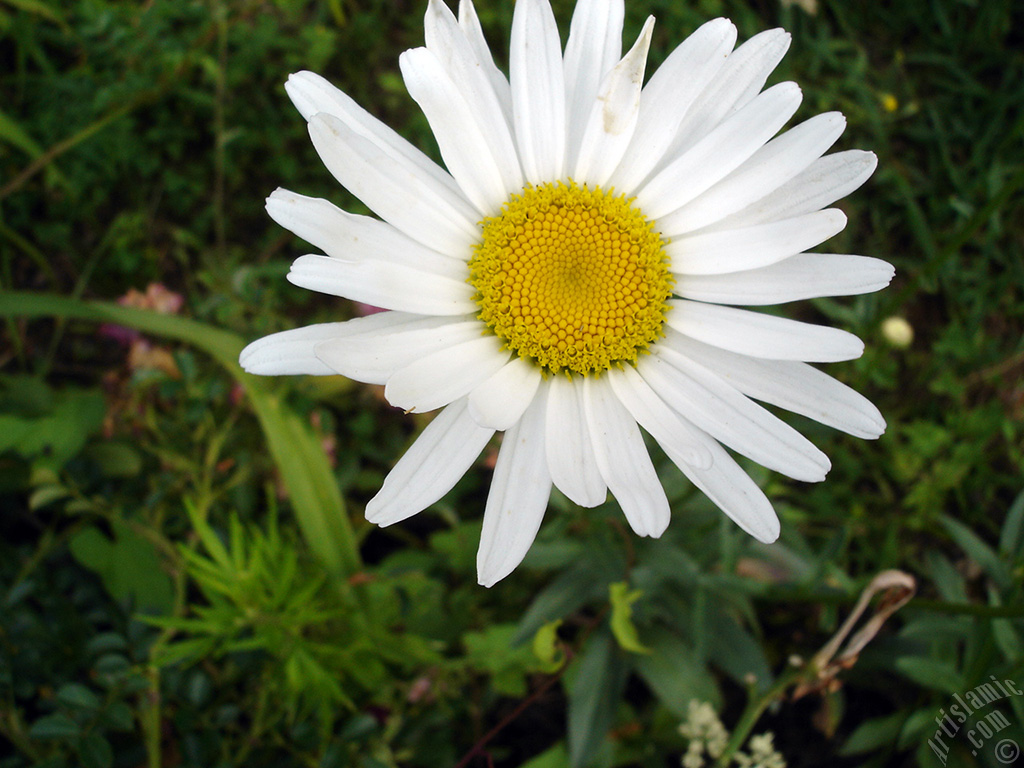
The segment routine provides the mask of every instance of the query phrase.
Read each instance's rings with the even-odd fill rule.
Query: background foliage
[[[829,370],[877,402],[890,426],[877,443],[864,443],[792,417],[834,460],[828,481],[810,487],[752,468],[784,520],[781,542],[766,548],[743,536],[657,455],[677,520],[660,541],[639,540],[626,530],[614,503],[583,511],[558,495],[525,566],[490,591],[475,585],[474,556],[492,452],[433,510],[385,532],[366,525],[360,510],[424,421],[389,409],[378,391],[342,380],[255,380],[233,362],[243,342],[283,328],[352,314],[352,306],[291,287],[282,277],[301,244],[266,218],[261,199],[278,185],[363,210],[322,168],[281,85],[291,70],[318,70],[436,157],[425,121],[404,92],[396,66],[399,51],[422,43],[422,3],[403,0],[0,0],[0,719],[0,767],[214,766],[675,765],[688,746],[678,729],[692,699],[712,703],[739,740],[752,727],[771,731],[790,766],[997,766],[996,740],[1024,741],[1024,696],[992,703],[1012,725],[976,749],[961,730],[938,760],[935,721],[961,695],[994,677],[1024,686],[1024,301],[1024,37],[1024,10],[1013,0],[911,0],[899,3],[819,1],[816,12],[767,0],[651,0],[627,3],[627,38],[650,12],[658,18],[651,66],[705,19],[727,14],[745,37],[779,24],[794,32],[793,48],[772,80],[796,79],[806,93],[800,117],[839,108],[850,121],[839,148],[872,148],[880,170],[844,204],[851,223],[832,248],[884,257],[897,265],[896,283],[878,296],[802,303],[787,312],[846,326],[868,341],[864,358]],[[828,689],[791,700],[792,683],[813,673],[793,662],[812,657],[838,627],[870,578],[890,567],[915,575],[919,593]],[[478,12],[501,61],[505,60],[512,3],[480,0]],[[915,333],[909,346],[886,341],[883,321],[905,317]],[[572,2],[555,0],[565,30]]]

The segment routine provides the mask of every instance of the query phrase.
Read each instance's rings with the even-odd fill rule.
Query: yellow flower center
[[[514,352],[549,371],[583,374],[598,373],[620,363],[635,363],[639,354],[660,336],[672,284],[661,239],[649,221],[622,195],[560,182],[526,187],[521,195],[512,195],[500,215],[483,220],[482,240],[469,263],[471,284],[478,290],[479,318]]]

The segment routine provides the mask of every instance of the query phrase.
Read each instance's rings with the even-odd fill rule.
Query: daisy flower
[[[862,185],[877,164],[874,154],[853,149],[823,156],[844,130],[844,117],[835,112],[818,115],[776,136],[800,106],[801,90],[791,81],[762,90],[791,41],[782,29],[763,32],[738,47],[734,24],[719,18],[699,27],[643,84],[654,19],[649,17],[633,47],[622,54],[623,0],[579,0],[563,50],[549,0],[516,0],[512,26],[508,78],[494,63],[471,0],[461,0],[457,18],[441,0],[429,0],[424,46],[401,54],[404,83],[431,125],[445,170],[318,75],[304,71],[290,76],[285,90],[307,122],[313,145],[330,173],[380,218],[353,215],[321,200],[278,189],[266,201],[270,217],[326,254],[300,256],[287,277],[298,286],[385,308],[372,316],[284,331],[253,342],[241,354],[242,367],[255,374],[340,375],[383,386],[388,402],[409,412],[440,411],[392,470],[366,510],[367,520],[383,526],[399,522],[438,501],[470,467],[496,431],[504,432],[485,509],[478,561],[479,583],[490,587],[517,567],[536,537],[553,485],[579,506],[594,507],[613,495],[637,535],[658,537],[669,524],[670,507],[645,445],[642,427],[687,477],[746,532],[767,543],[777,539],[780,526],[771,504],[726,448],[800,481],[822,481],[831,464],[807,439],[755,401],[776,405],[860,437],[875,438],[886,426],[878,410],[857,393],[806,363],[857,359],[864,344],[848,332],[739,308],[875,291],[889,284],[894,269],[883,261],[861,256],[805,252],[842,230],[847,218],[830,204]]]

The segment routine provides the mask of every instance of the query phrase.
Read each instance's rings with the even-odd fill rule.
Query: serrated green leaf
[[[625,650],[638,654],[647,654],[652,651],[640,643],[637,629],[632,620],[632,604],[638,600],[644,593],[640,590],[634,590],[630,591],[626,582],[616,582],[609,585],[609,597],[612,607],[610,622],[611,630],[619,645]]]
[[[563,622],[560,618],[540,626],[532,640],[532,650],[534,655],[540,662],[540,670],[547,673],[553,673],[561,667],[565,660],[565,653],[559,645],[557,631]]]

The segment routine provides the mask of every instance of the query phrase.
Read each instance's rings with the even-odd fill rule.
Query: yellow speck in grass
[[[881,94],[881,101],[883,108],[888,112],[892,113],[897,111],[899,107],[899,103],[896,97],[892,94],[888,93]]]
[[[639,354],[661,335],[672,283],[661,239],[649,221],[623,196],[575,184],[558,182],[526,187],[522,194],[512,196],[499,215],[483,220],[482,240],[469,263],[471,284],[476,288],[481,320],[514,352],[549,371],[583,374],[599,373],[622,362],[635,363]]]

